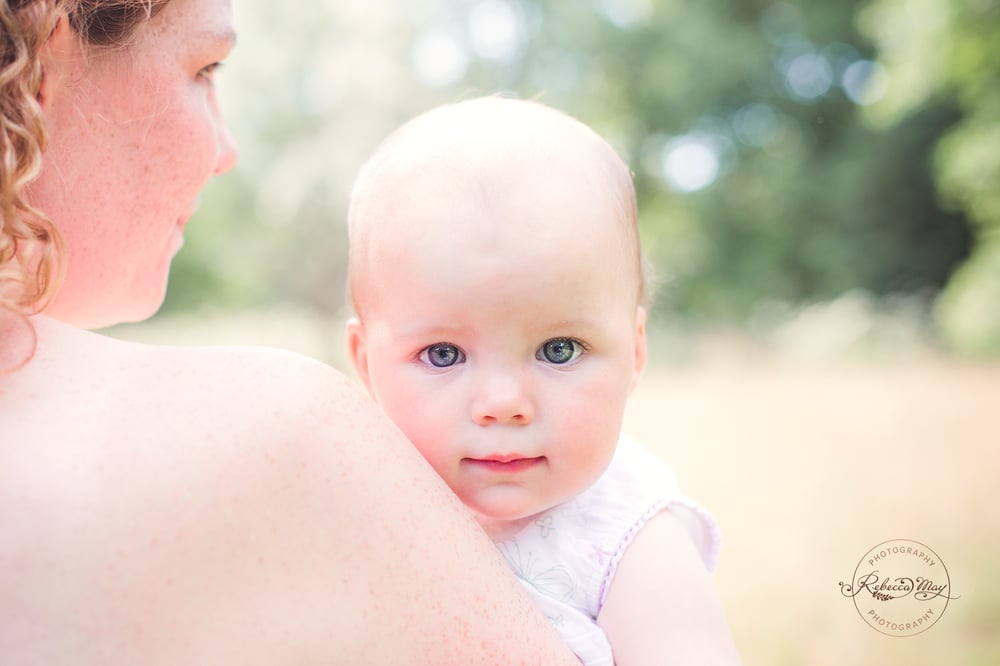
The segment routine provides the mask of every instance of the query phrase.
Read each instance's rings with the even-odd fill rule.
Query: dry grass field
[[[995,504],[1000,487],[1000,365],[976,365],[923,357],[858,365],[839,363],[786,364],[773,360],[712,363],[647,374],[630,404],[626,429],[655,447],[673,466],[687,492],[715,512],[725,538],[715,580],[746,664],[789,665],[991,665],[1000,663],[1000,511]],[[860,558],[874,545],[900,537],[930,545],[948,568],[954,597],[936,625],[912,637],[888,637],[865,625],[850,599],[840,595],[839,581],[849,581]]]
[[[816,359],[793,363],[775,355],[754,356],[713,352],[680,366],[660,364],[645,375],[629,405],[625,429],[650,445],[673,466],[686,492],[715,513],[725,538],[715,581],[746,664],[784,666],[1000,665],[1000,511],[995,503],[1000,492],[1000,364],[961,362],[924,353],[894,354],[888,359],[861,363]],[[879,634],[862,620],[850,599],[841,595],[838,582],[850,580],[861,557],[874,545],[899,537],[919,541],[934,549],[949,571],[954,599],[934,627],[905,639]],[[143,326],[118,329],[114,334],[138,340],[198,344],[234,343],[274,345],[317,356],[343,368],[341,323],[319,320],[293,311],[207,321],[202,318],[159,319]]]

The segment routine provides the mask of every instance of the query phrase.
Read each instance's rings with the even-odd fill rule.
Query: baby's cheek
[[[424,457],[437,467],[436,461],[443,453],[445,441],[445,429],[440,421],[433,417],[434,410],[415,406],[416,401],[410,401],[406,407],[402,408],[397,416],[390,415],[403,433]]]
[[[626,392],[619,387],[599,384],[581,390],[577,400],[573,402],[571,410],[563,410],[558,419],[559,441],[564,442],[575,449],[590,452],[595,459],[603,459],[608,451],[616,446],[622,424]]]

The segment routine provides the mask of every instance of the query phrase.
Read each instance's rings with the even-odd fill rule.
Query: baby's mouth
[[[531,457],[525,457],[507,454],[490,456],[483,458],[464,458],[463,462],[476,468],[497,473],[516,473],[526,471],[544,463],[545,456]]]

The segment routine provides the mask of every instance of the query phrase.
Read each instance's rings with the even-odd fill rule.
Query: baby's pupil
[[[572,343],[566,340],[557,340],[546,343],[546,347],[545,354],[549,361],[556,363],[562,363],[568,361],[572,356],[573,350]]]
[[[443,367],[451,365],[455,362],[456,354],[455,348],[449,345],[439,345],[431,348],[430,353],[430,357],[432,364],[439,367]]]

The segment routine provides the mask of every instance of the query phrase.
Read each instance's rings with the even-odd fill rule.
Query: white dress
[[[682,494],[673,474],[667,465],[632,438],[622,435],[614,457],[605,473],[590,487],[571,500],[542,514],[512,537],[496,543],[515,574],[569,647],[586,666],[613,666],[613,655],[606,637],[596,622],[618,564],[633,538],[652,517],[664,509],[670,509],[688,528],[708,570],[714,570],[719,548],[719,529],[710,514]]]

